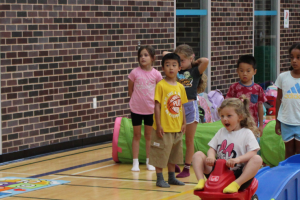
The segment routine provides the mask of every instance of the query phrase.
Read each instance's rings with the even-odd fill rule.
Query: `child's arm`
[[[182,133],[185,133],[186,129],[186,119],[184,106],[182,106],[183,121],[183,122],[181,130]]]
[[[128,85],[128,94],[130,97],[131,98],[133,91],[134,82],[130,79],[129,78]]]
[[[279,120],[277,119],[279,110],[282,100],[282,89],[278,88],[277,91],[276,107],[276,120],[275,131],[277,135],[281,135],[281,127],[280,127],[281,125]]]
[[[156,125],[157,127],[156,132],[159,137],[163,137],[164,132],[162,127],[161,124],[161,104],[157,101],[155,101],[155,111],[154,109],[155,117]]]
[[[236,158],[230,159],[226,161],[226,166],[231,167],[229,168],[233,168],[236,165],[234,164],[244,163],[248,162],[254,155],[258,155],[257,154],[258,149],[256,150],[250,151],[243,155]]]
[[[200,58],[193,62],[195,63],[192,64],[196,65],[194,64],[198,64],[198,70],[200,74],[204,74],[203,73],[206,69],[209,63],[209,60],[207,58],[203,57],[201,58]]]
[[[207,156],[206,161],[205,161],[208,166],[214,166],[214,164],[216,160],[216,153],[215,149],[214,149],[210,147],[210,148],[207,153]]]
[[[262,136],[263,132],[263,116],[264,112],[263,109],[263,105],[264,104],[260,103],[258,105],[258,113],[259,127],[260,137]]]

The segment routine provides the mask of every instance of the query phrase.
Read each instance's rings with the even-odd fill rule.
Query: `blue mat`
[[[2,177],[4,178],[0,178],[0,198],[4,198],[10,196],[17,195],[23,193],[32,191],[42,189],[68,183],[71,181],[56,180],[42,179],[32,178],[12,177]]]

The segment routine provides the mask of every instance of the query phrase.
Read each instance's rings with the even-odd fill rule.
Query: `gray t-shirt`
[[[197,66],[193,66],[191,69],[183,70],[179,71],[177,75],[177,79],[178,78],[180,83],[184,86],[187,94],[187,98],[190,100],[197,100],[197,88],[200,80],[202,76],[202,74],[200,75],[198,68],[198,64]]]

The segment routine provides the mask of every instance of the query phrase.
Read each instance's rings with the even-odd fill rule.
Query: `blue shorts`
[[[196,121],[197,122],[199,123],[199,113],[197,101],[195,100],[196,101],[191,101],[187,103],[183,104],[184,105],[186,120],[186,124],[190,124]]]
[[[288,142],[294,139],[298,141],[300,141],[300,126],[289,125],[282,123],[281,124],[281,132],[282,138],[284,142]]]

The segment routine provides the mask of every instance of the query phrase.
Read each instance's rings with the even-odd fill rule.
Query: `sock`
[[[235,181],[231,183],[225,188],[224,187],[223,193],[234,193],[238,192],[238,191],[240,187]]]
[[[198,183],[194,188],[194,190],[203,190],[203,189],[205,185],[205,180],[204,179],[200,179]]]
[[[151,171],[155,171],[155,167],[149,164],[149,158],[146,158],[146,161],[147,169]]]
[[[190,171],[190,165],[192,164],[189,164],[185,163],[185,165],[181,173],[176,176],[176,178],[182,178],[190,176],[189,169]]]
[[[176,185],[184,185],[186,184],[180,181],[175,178],[175,172],[168,172],[168,177],[169,175],[168,182],[169,184]]]
[[[162,173],[157,173],[157,177],[156,186],[165,188],[169,188],[171,186],[169,184],[165,182],[163,177]]]
[[[138,159],[133,159],[133,166],[131,170],[134,171],[140,171],[139,167],[139,163]]]
[[[180,173],[181,171],[179,166],[177,165],[175,165],[175,171],[176,173]]]

